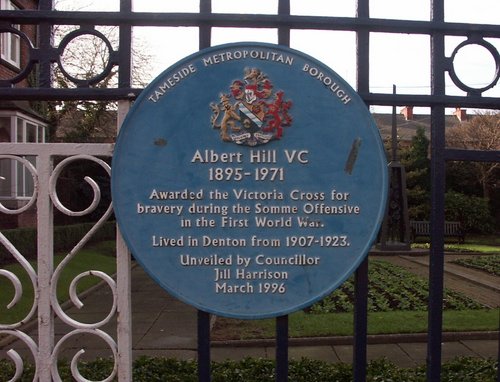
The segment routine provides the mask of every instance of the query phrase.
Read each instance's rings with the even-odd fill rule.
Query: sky
[[[398,94],[430,94],[430,36],[400,34],[372,33],[370,43],[370,91],[376,93],[392,93],[392,86],[396,85]],[[355,52],[355,32],[331,31],[291,30],[290,46],[314,57],[330,67],[355,88],[356,67]],[[135,44],[152,55],[151,65],[148,71],[152,79],[179,60],[198,50],[198,28],[167,28],[135,27],[134,32]],[[480,88],[491,82],[495,74],[495,63],[491,54],[483,47],[469,45],[459,51],[454,61],[455,69],[461,80],[472,88]],[[445,21],[453,22],[480,23],[499,25],[500,0],[445,0]],[[374,18],[417,20],[430,20],[430,0],[370,0],[370,16]],[[355,0],[291,0],[291,13],[295,15],[315,15],[355,17]],[[243,41],[253,41],[277,43],[277,29],[212,28],[212,45]],[[277,14],[277,0],[212,0],[212,13],[244,13]],[[199,12],[199,0],[135,0],[133,11],[138,12]],[[119,0],[58,0],[58,9],[119,11]],[[446,56],[451,56],[454,50],[466,37],[450,37],[445,40]],[[447,95],[466,95],[459,89],[447,78]],[[500,84],[482,95],[500,98]],[[486,39],[492,44],[500,51],[500,39]]]

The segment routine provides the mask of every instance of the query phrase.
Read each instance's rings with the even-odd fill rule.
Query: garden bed
[[[369,266],[368,312],[408,311],[425,311],[427,307],[429,290],[427,280],[413,274],[402,268],[381,260],[371,260]],[[354,280],[352,276],[333,293],[308,309],[308,313],[335,313],[352,312],[354,308]],[[443,310],[465,310],[486,308],[481,304],[476,302],[463,294],[445,288]]]
[[[496,276],[500,276],[500,255],[486,255],[482,256],[477,256],[466,258],[458,259],[451,262],[459,265],[466,267],[483,271]]]

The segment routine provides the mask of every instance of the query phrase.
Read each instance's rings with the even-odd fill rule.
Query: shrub
[[[492,233],[494,225],[493,219],[490,213],[488,201],[487,199],[474,196],[467,196],[463,194],[455,192],[448,192],[445,196],[445,211],[446,219],[452,221],[459,221],[467,232],[484,233]]]
[[[194,382],[198,381],[197,372],[197,365],[195,361],[186,361],[162,358],[142,357],[133,363],[133,382],[140,382]],[[264,359],[247,358],[240,361],[228,361],[212,363],[212,370],[211,374],[213,382],[275,382],[275,361]],[[289,365],[289,379],[295,382],[351,382],[353,377],[352,365],[342,363],[331,363],[305,358],[298,360],[290,360]],[[446,382],[456,381],[469,382],[495,382],[498,364],[495,360],[461,357],[442,365],[441,381]],[[384,359],[369,362],[367,369],[367,381],[391,381],[422,382],[426,381],[426,369],[424,365],[412,368],[401,368]],[[101,380],[109,376],[113,367],[113,361],[109,359],[99,359],[91,362],[82,362],[79,366],[79,370],[84,377],[91,380]],[[10,380],[14,374],[14,366],[5,360],[0,360],[0,381]],[[63,382],[72,381],[68,362],[61,362],[58,369]],[[25,372],[20,381],[32,381],[34,369],[31,365],[25,365]]]
[[[54,227],[54,252],[60,252],[69,250],[79,242],[95,223],[84,223],[80,224],[59,226]],[[37,251],[37,232],[35,228],[17,228],[19,229],[4,230],[2,232],[5,236],[24,257],[28,259],[32,259],[36,257]],[[115,222],[106,222],[92,237],[89,242],[93,243],[108,240],[114,240],[116,236],[115,226]],[[4,246],[0,246],[0,265],[12,262],[13,257]]]
[[[20,229],[7,230],[1,231],[5,236],[24,257],[28,258],[33,258],[36,254],[36,247],[37,243],[36,236],[36,230],[32,228],[18,228]],[[4,246],[0,244],[0,265],[2,265],[12,261],[12,256]]]

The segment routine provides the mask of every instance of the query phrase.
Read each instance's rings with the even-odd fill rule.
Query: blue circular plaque
[[[213,47],[189,56],[165,71],[146,88],[130,110],[117,140],[112,169],[112,197],[118,224],[133,255],[151,277],[171,294],[201,310],[223,316],[252,319],[284,315],[308,306],[329,294],[351,275],[367,254],[377,234],[384,214],[387,191],[386,157],[378,130],[365,104],[350,86],[332,70],[312,57],[282,46],[258,43],[239,43]]]

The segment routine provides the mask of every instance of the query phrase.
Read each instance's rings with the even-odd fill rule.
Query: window
[[[11,141],[17,143],[45,143],[46,125],[24,114],[17,112],[0,112],[0,141]],[[0,199],[26,199],[32,197],[34,190],[34,184],[32,176],[28,169],[19,162],[8,159],[0,159]],[[36,156],[26,156],[25,158],[36,167]]]
[[[20,36],[16,34],[10,33],[1,33],[0,44],[0,55],[3,60],[19,69],[20,67]],[[19,8],[13,4],[10,0],[0,0],[0,9],[5,10],[19,10]],[[12,26],[20,31],[20,24],[13,24]]]
[[[7,160],[0,160],[0,197],[4,197],[12,195],[10,182],[7,180],[12,178],[12,168],[11,161]],[[0,117],[0,142],[11,142],[11,117]]]

